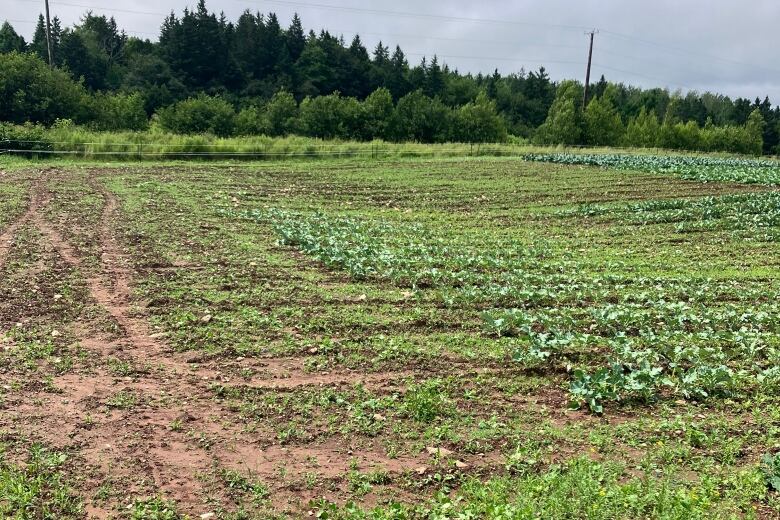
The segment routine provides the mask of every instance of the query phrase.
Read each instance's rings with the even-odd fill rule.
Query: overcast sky
[[[357,31],[370,51],[380,39],[391,47],[399,43],[413,64],[426,55],[439,54],[441,60],[463,72],[490,72],[497,67],[502,74],[544,65],[554,79],[584,78],[587,50],[586,28],[599,28],[594,49],[593,81],[603,74],[610,80],[645,86],[663,86],[672,89],[710,91],[751,98],[769,95],[775,105],[780,101],[780,66],[776,54],[780,43],[780,0],[521,0],[517,1],[367,0],[211,0],[207,4],[212,11],[222,11],[234,21],[243,10],[276,12],[285,27],[295,11],[301,15],[306,30],[325,28],[350,40]],[[89,7],[97,14],[113,15],[120,26],[133,36],[156,39],[163,16],[173,10],[180,13],[185,6],[193,6],[198,0],[51,0],[52,16],[59,16],[66,26],[75,23]],[[7,19],[28,39],[44,0],[1,0],[0,20]]]

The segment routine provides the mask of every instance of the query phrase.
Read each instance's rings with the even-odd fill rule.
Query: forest
[[[82,125],[93,130],[157,130],[180,134],[207,133],[219,136],[260,135],[421,142],[529,142],[558,145],[623,146],[771,154],[778,153],[780,110],[766,97],[753,100],[709,93],[671,91],[665,88],[645,89],[601,78],[593,85],[587,105],[583,107],[583,85],[575,80],[553,81],[544,68],[501,75],[461,73],[433,56],[413,65],[399,46],[391,48],[381,42],[370,52],[357,35],[350,42],[325,30],[307,32],[299,15],[285,29],[275,14],[244,12],[235,22],[213,12],[200,0],[195,8],[163,19],[157,41],[130,36],[112,18],[87,12],[78,24],[65,28],[56,16],[52,23],[52,69],[49,65],[44,18],[40,16],[32,40],[28,42],[6,21],[0,31],[0,138],[12,139],[21,132],[17,125]]]

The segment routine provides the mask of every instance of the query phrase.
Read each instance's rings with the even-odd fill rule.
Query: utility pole
[[[592,57],[593,51],[594,35],[599,32],[595,29],[584,34],[589,35],[590,39],[589,51],[587,69],[584,90],[583,107],[583,111],[587,106],[590,80]]]
[[[53,68],[52,43],[51,40],[51,26],[50,19],[49,0],[45,0],[46,26],[46,35],[48,55],[48,59],[50,68]]]

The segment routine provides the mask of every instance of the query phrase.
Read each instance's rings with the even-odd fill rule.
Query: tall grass
[[[261,160],[351,158],[435,158],[479,156],[508,157],[537,152],[577,152],[586,148],[574,146],[533,146],[524,140],[515,138],[508,143],[446,143],[436,144],[344,141],[295,136],[283,137],[256,136],[221,138],[210,135],[178,135],[154,130],[139,132],[103,132],[72,126],[46,128],[35,125],[0,125],[0,154],[22,158],[64,158],[111,161],[214,160]],[[614,153],[622,150],[633,154],[670,155],[702,155],[690,152],[655,149],[588,148],[588,153]],[[708,153],[705,155],[732,156],[736,154]]]
[[[34,139],[6,135],[4,142],[0,143],[0,151],[7,150],[13,155],[25,155],[31,157],[62,156],[106,160],[143,160],[156,161],[170,159],[242,159],[333,158],[364,157],[368,158],[415,157],[508,156],[528,152],[523,143],[479,144],[449,143],[436,144],[342,141],[293,136],[287,137],[275,137],[261,136],[220,138],[208,135],[180,135],[156,132],[96,132],[76,127],[60,128],[55,127],[36,134]]]

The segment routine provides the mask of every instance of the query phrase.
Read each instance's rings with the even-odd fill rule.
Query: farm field
[[[13,161],[0,167],[0,517],[30,518],[232,519],[320,517],[333,519],[384,518],[780,518],[780,299],[779,170],[769,161],[658,164],[614,156],[607,163],[550,154],[526,158],[465,158],[142,164]]]

